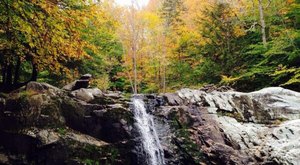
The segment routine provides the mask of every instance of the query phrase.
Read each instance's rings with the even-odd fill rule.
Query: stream
[[[165,163],[164,157],[164,153],[158,137],[157,130],[156,131],[154,120],[152,115],[147,113],[145,106],[145,104],[143,100],[138,98],[134,98],[132,99],[135,124],[138,132],[140,137],[139,136],[141,146],[139,146],[144,155],[145,163],[148,165],[164,165]]]

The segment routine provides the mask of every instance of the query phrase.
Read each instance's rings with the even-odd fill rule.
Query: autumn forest
[[[133,0],[130,6],[119,6],[112,0],[0,0],[0,92],[8,92],[16,89],[32,81],[44,82],[61,87],[86,73],[93,74],[93,80],[91,85],[104,90],[117,90],[129,93],[161,93],[174,91],[183,87],[198,88],[206,84],[225,85],[230,86],[241,91],[248,91],[260,89],[267,86],[280,86],[299,91],[300,87],[300,0],[150,0],[149,4],[144,6]]]

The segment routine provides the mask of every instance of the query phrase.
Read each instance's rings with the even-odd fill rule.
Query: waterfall
[[[142,99],[134,98],[132,100],[134,108],[133,109],[136,127],[140,135],[141,146],[143,151],[145,155],[145,159],[146,159],[148,165],[164,165],[165,163],[163,150],[159,140],[152,115],[148,114],[146,110],[144,101]]]

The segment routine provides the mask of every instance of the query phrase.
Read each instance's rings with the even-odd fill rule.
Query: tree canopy
[[[1,72],[0,81],[0,91],[10,91],[24,85],[30,81],[41,81],[60,86],[85,73],[91,73],[94,77],[93,85],[97,86],[102,89],[119,90],[127,92],[166,92],[185,87],[199,87],[206,84],[229,85],[239,90],[246,91],[258,89],[268,86],[281,86],[300,91],[300,0],[232,0],[228,1],[220,0],[152,0],[145,7],[134,4],[128,7],[116,5],[113,1],[107,0],[97,1],[85,0],[4,0],[0,2],[0,68]]]

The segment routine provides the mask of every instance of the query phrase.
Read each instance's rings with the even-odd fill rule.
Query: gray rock
[[[75,164],[73,163],[83,164],[83,160],[92,160],[101,164],[129,164],[136,161],[132,154],[133,145],[130,140],[133,139],[131,135],[133,122],[133,115],[129,109],[126,100],[122,97],[120,93],[115,94],[111,93],[107,97],[98,89],[89,89],[83,88],[69,93],[44,83],[30,82],[27,87],[20,89],[1,98],[0,103],[0,163],[9,164],[31,164],[36,161],[40,164]],[[96,101],[93,103],[87,103],[91,100]],[[9,159],[7,163],[6,154]],[[93,100],[96,96],[98,100]]]
[[[42,145],[47,145],[52,144],[58,142],[59,138],[60,138],[58,134],[52,131],[48,130],[42,130],[37,134],[37,138],[41,140],[40,141],[44,144]]]
[[[74,132],[70,132],[66,134],[66,138],[69,139],[71,139],[75,141],[79,142],[83,144],[88,144],[92,146],[99,147],[106,145],[107,145],[109,144],[103,141],[100,141],[90,136],[86,135],[73,133]]]
[[[177,105],[181,105],[183,102],[180,97],[176,94],[171,93],[167,93],[163,95],[164,98],[169,105],[173,106]]]
[[[300,120],[291,120],[293,121],[288,121],[281,124],[277,127],[273,128],[273,130],[269,132],[268,136],[266,137],[264,145],[265,147],[262,148],[265,152],[269,154],[269,159],[272,160],[276,160],[282,164],[292,164],[296,165],[300,163]],[[267,148],[272,150],[268,152]]]
[[[117,92],[107,92],[109,93],[104,93],[104,96],[109,97],[113,99],[117,99],[122,98],[122,97],[121,93]]]
[[[77,81],[74,81],[66,85],[62,88],[63,90],[72,91],[75,86],[76,82]]]
[[[0,153],[0,163],[3,164],[8,164],[9,162],[9,157],[7,155],[3,154]]]
[[[225,157],[228,161],[232,161],[236,164],[244,164],[249,161],[255,164],[263,164],[269,162],[280,164],[298,164],[300,160],[300,93],[278,87],[265,88],[259,91],[248,93],[235,92],[229,88],[223,88],[219,90],[212,87],[208,87],[200,90],[183,89],[177,92],[178,96],[187,104],[192,103],[204,108],[208,113],[207,115],[203,114],[200,116],[197,114],[200,125],[196,127],[200,132],[199,136],[206,145],[202,149],[213,157],[213,153],[218,152],[215,158],[220,157]],[[189,109],[183,109],[186,113],[179,113],[179,121],[183,123],[187,121],[183,114],[188,115],[192,118],[193,127],[197,118],[192,116],[190,107]],[[253,158],[252,160],[247,158],[242,154],[245,154]],[[289,119],[289,121],[282,123],[281,122]],[[219,132],[218,129],[222,130],[223,133]],[[231,156],[226,154],[230,152]],[[244,161],[236,161],[239,159]]]
[[[26,90],[29,91],[34,91],[38,93],[48,92],[53,95],[56,93],[59,93],[60,91],[60,89],[51,85],[50,85],[46,83],[33,82],[29,82],[26,86]]]
[[[245,121],[253,121],[258,123],[262,123],[267,122],[278,119],[296,119],[300,118],[300,93],[278,87],[273,87],[271,88],[267,88],[256,92],[248,93],[235,92],[233,91],[223,92],[213,91],[209,93],[204,92],[197,90],[183,89],[177,92],[180,97],[184,100],[190,103],[197,103],[206,107],[213,108],[217,108],[222,111],[235,112],[239,113]]]
[[[88,102],[92,101],[93,99],[94,101],[95,96],[101,96],[102,94],[101,90],[97,89],[99,88],[88,89],[82,88],[71,92],[71,95],[76,98],[83,101]]]
[[[231,141],[235,141],[240,146],[241,150],[249,155],[254,155],[252,156],[258,157],[266,162],[271,161],[276,162],[282,164],[297,164],[300,160],[300,120],[294,120],[286,122],[274,127],[268,127],[262,124],[246,123],[238,123],[235,119],[228,117],[220,117],[216,119],[220,124],[220,128],[222,128]]]

